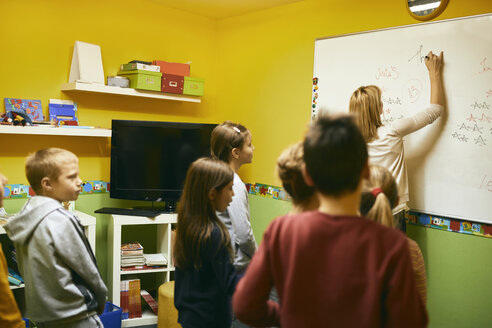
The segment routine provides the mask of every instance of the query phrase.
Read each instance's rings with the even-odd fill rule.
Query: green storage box
[[[204,79],[196,78],[185,76],[184,77],[184,81],[183,94],[190,95],[199,96],[203,96],[204,94]]]
[[[161,79],[162,73],[143,70],[133,70],[129,71],[121,71],[117,73],[118,76],[122,76],[127,77],[130,81],[130,88],[146,90],[157,91],[161,91]]]

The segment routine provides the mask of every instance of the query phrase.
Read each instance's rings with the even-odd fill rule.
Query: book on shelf
[[[144,257],[146,262],[145,264],[149,266],[162,265],[167,265],[168,263],[168,261],[166,257],[161,253],[158,253],[154,254],[143,254]]]
[[[129,285],[129,303],[128,307],[129,315],[129,319],[142,317],[141,301],[141,297],[140,292],[141,292],[140,283],[140,279],[134,279],[128,281]]]
[[[16,286],[20,286],[24,281],[22,277],[14,270],[10,268],[8,268],[8,279],[9,283]]]
[[[145,258],[142,256],[138,256],[140,257],[124,258],[122,256],[121,261],[121,267],[136,266],[141,265],[145,265]]]
[[[18,272],[17,272],[11,268],[8,268],[8,274],[13,277],[19,280],[23,283],[24,283],[24,280],[23,279]]]
[[[158,305],[154,298],[145,290],[141,290],[141,295],[145,302],[156,315],[158,314]]]
[[[122,310],[122,319],[128,319],[129,317],[129,310],[128,306],[129,300],[129,287],[128,280],[124,280],[120,281],[120,306]]]
[[[22,281],[17,279],[9,274],[8,276],[8,280],[11,285],[20,286],[22,283]]]
[[[142,255],[143,253],[143,248],[141,244],[137,242],[132,242],[130,243],[125,243],[121,245],[121,255],[123,256],[138,255]]]

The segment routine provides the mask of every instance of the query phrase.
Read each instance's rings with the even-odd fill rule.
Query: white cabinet
[[[149,275],[155,275],[156,290],[163,283],[169,281],[171,277],[171,272],[174,271],[174,265],[172,261],[171,236],[171,225],[177,222],[177,214],[162,214],[154,218],[141,217],[137,216],[111,215],[111,220],[108,226],[108,241],[109,251],[108,256],[109,276],[110,280],[108,286],[110,290],[109,296],[114,304],[120,306],[120,284],[121,280],[125,280],[127,275],[133,275],[137,274],[142,281]],[[168,266],[160,269],[124,271],[121,270],[121,257],[120,253],[122,241],[121,237],[123,228],[138,225],[156,225],[156,244],[157,252],[161,252],[168,260]],[[144,325],[151,325],[157,323],[157,316],[150,311],[142,311],[142,318],[138,318],[123,320],[122,327],[128,327]]]

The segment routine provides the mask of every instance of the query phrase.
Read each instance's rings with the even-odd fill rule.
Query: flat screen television
[[[204,156],[210,156],[210,142],[211,132],[217,124],[206,124],[150,121],[112,120],[110,192],[110,198],[158,202],[166,202],[167,211],[173,211],[181,195],[185,177],[190,164],[197,159]]]

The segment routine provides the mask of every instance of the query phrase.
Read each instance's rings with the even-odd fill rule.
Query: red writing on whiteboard
[[[484,176],[481,183],[480,188],[480,189],[484,189],[488,191],[488,192],[492,192],[492,177],[487,177],[489,176],[485,175]]]
[[[487,58],[485,57],[480,63],[481,69],[480,73],[483,73],[488,71],[492,71],[492,66],[491,68],[487,62]]]
[[[411,102],[409,103],[414,103],[418,100],[421,95],[422,91],[422,83],[420,80],[416,79],[412,79],[408,81],[407,81],[404,86],[402,92],[403,90],[403,101],[406,103]]]
[[[396,67],[392,66],[389,68],[378,68],[378,72],[376,76],[377,81],[378,80],[382,78],[397,79],[399,78],[399,74]]]
[[[491,89],[487,91],[486,92],[486,96],[488,97],[492,96],[492,89]]]

